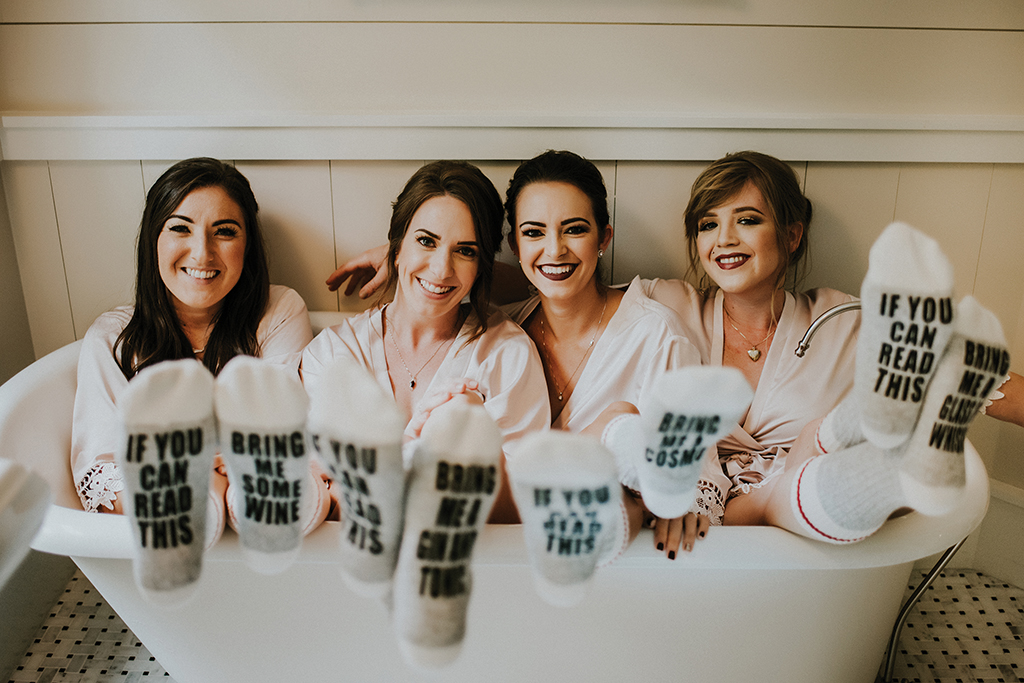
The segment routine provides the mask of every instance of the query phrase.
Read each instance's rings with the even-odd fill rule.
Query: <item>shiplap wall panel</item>
[[[304,299],[311,310],[338,310],[338,295],[327,290],[323,280],[335,269],[333,215],[331,197],[331,174],[329,161],[313,162],[240,162],[235,165],[249,180],[260,207],[261,224],[265,235],[270,263],[271,282],[286,285],[296,290]]]
[[[915,118],[940,116],[1019,116],[1024,109],[1024,82],[1018,77],[1024,61],[1024,32],[670,25],[389,23],[212,23],[200,24],[0,24],[0,110],[70,114],[112,114],[146,112],[452,113],[615,114],[797,115],[815,118],[861,115]]]
[[[336,263],[342,264],[367,249],[386,242],[389,228],[392,204],[411,175],[421,166],[423,162],[331,161],[331,177],[334,213]],[[359,300],[355,294],[347,298],[341,290],[341,310],[363,310],[369,303]]]
[[[806,287],[829,287],[859,296],[863,274],[867,268],[869,250],[876,237],[894,218],[899,178],[900,164],[835,164],[811,163],[807,172],[806,192],[813,205],[812,227],[809,234],[811,249],[810,269],[804,283]]]
[[[618,162],[616,173],[614,276],[615,282],[627,282],[634,276],[641,273],[648,277],[683,277],[688,266],[686,244],[682,219],[692,183],[707,164],[703,162],[649,164],[636,162]]]
[[[60,233],[75,333],[80,339],[98,315],[111,308],[134,302],[135,250],[139,222],[144,204],[144,187],[140,162],[50,162],[50,169],[55,209]]]
[[[985,306],[991,309],[1002,322],[1011,353],[1011,365],[1019,372],[1024,365],[1024,236],[1024,165],[994,167],[985,220],[985,229],[974,295]],[[992,477],[1024,488],[1024,469],[1021,465],[1021,456],[1024,452],[1024,429],[987,419],[983,421],[995,429],[991,449],[993,456],[989,470]]]
[[[895,216],[896,220],[904,221],[924,231],[936,239],[953,264],[956,294],[960,297],[973,293],[977,274],[993,167],[989,164],[906,164],[901,167]]]
[[[34,351],[37,358],[75,340],[64,260],[54,207],[48,164],[44,162],[5,162],[3,168],[3,183],[6,196]]]

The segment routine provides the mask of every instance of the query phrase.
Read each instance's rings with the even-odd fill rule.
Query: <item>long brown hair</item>
[[[690,262],[687,274],[701,274],[702,270],[696,244],[700,221],[707,212],[724,204],[741,191],[746,183],[750,182],[759,190],[767,205],[775,226],[777,242],[785,280],[779,286],[795,286],[804,276],[808,258],[808,233],[813,211],[811,202],[803,195],[796,175],[790,166],[776,158],[759,152],[745,151],[727,155],[714,162],[698,176],[692,187],[690,199],[684,214],[685,229]],[[803,228],[802,237],[796,249],[789,252],[789,227],[799,223]]]
[[[208,187],[221,187],[239,207],[244,217],[246,242],[242,272],[238,282],[225,297],[215,317],[203,360],[204,365],[215,374],[235,355],[259,355],[256,333],[269,299],[269,272],[263,237],[257,220],[258,206],[247,179],[231,165],[212,158],[194,158],[178,162],[161,175],[148,192],[137,242],[137,268],[134,311],[131,320],[118,337],[114,349],[115,360],[128,380],[142,369],[162,361],[196,357],[191,345],[178,320],[171,296],[160,275],[157,242],[164,224],[191,192]]]

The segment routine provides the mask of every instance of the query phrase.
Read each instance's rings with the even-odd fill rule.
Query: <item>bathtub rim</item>
[[[972,443],[966,442],[967,493],[954,511],[939,517],[927,517],[915,512],[888,521],[876,534],[862,542],[847,546],[832,546],[771,527],[721,527],[713,529],[692,553],[680,553],[678,566],[764,569],[769,567],[795,569],[864,568],[912,562],[940,552],[962,540],[980,525],[989,504],[989,482],[985,467]],[[131,559],[130,524],[126,517],[89,513],[53,502],[31,547],[39,551],[74,557],[101,557]],[[78,340],[41,358],[0,387],[0,411],[6,411],[40,383],[74,373],[81,344]],[[480,538],[474,562],[529,564],[519,526],[488,527]],[[333,563],[339,536],[337,523],[329,523],[306,538],[297,562]],[[664,560],[644,531],[614,566],[643,566]],[[207,555],[208,562],[243,561],[236,536],[229,531]],[[316,313],[318,327],[350,315],[343,313]],[[26,458],[13,457],[25,465],[47,477]]]

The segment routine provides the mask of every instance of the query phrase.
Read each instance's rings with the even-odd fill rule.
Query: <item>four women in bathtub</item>
[[[309,429],[342,490],[349,541],[368,549],[382,543],[398,563],[395,596],[405,593],[404,642],[415,652],[443,653],[460,640],[467,588],[466,564],[479,523],[495,497],[495,518],[513,518],[501,451],[507,455],[528,538],[548,538],[548,552],[530,548],[540,566],[553,546],[579,550],[599,527],[618,528],[627,542],[642,520],[642,506],[628,494],[618,520],[587,507],[622,480],[660,503],[687,487],[663,467],[675,440],[696,460],[746,410],[739,426],[704,461],[697,510],[728,523],[771,523],[824,541],[847,542],[868,535],[902,504],[933,512],[946,509],[962,484],[962,434],[975,408],[1007,372],[998,323],[970,301],[952,310],[949,277],[928,278],[943,258],[925,237],[901,227],[885,232],[874,252],[863,296],[872,302],[855,352],[856,321],[839,318],[802,361],[786,353],[817,313],[850,297],[825,289],[799,294],[785,291],[786,276],[805,254],[811,211],[790,168],[770,157],[747,152],[715,162],[697,181],[685,218],[691,255],[718,287],[701,291],[681,281],[634,281],[624,293],[599,284],[596,267],[611,237],[601,174],[575,154],[550,152],[522,165],[509,188],[510,242],[538,296],[508,309],[526,331],[486,306],[501,223],[500,198],[472,165],[446,162],[426,166],[411,179],[395,206],[387,263],[395,293],[392,303],[326,332],[303,355],[303,376],[314,400]],[[259,567],[281,568],[263,559],[294,548],[294,534],[281,536],[270,518],[309,530],[328,515],[327,476],[310,469],[289,436],[300,433],[307,404],[292,370],[310,336],[305,308],[293,291],[269,286],[252,194],[240,173],[213,160],[190,160],[173,166],[151,189],[140,235],[137,304],[100,316],[85,339],[76,400],[73,470],[86,509],[124,507],[121,479],[127,473],[140,545],[177,555],[142,566],[140,583],[153,591],[178,586],[161,567],[199,567],[194,553],[185,561],[177,550],[202,524],[195,520],[210,472],[212,415],[217,412],[229,467],[235,462],[228,507]],[[541,440],[516,452],[515,442],[550,423],[561,430],[599,434],[619,457],[617,470],[597,447]],[[670,555],[706,529],[677,506],[656,524],[658,545]],[[699,361],[720,373],[697,389],[655,381],[658,373]],[[448,635],[431,641],[418,600],[443,595],[451,600]],[[594,566],[555,562],[538,568],[550,584],[574,584]],[[409,497],[402,511],[403,468],[397,458],[403,433],[417,439]],[[144,369],[163,360],[196,359],[217,374],[233,355],[259,356],[292,369],[239,359],[216,381],[194,361]],[[277,472],[279,497],[305,488],[317,503],[257,500]],[[570,475],[539,455],[552,447],[577,454]],[[361,568],[356,554],[349,575],[358,583],[381,583],[379,567]],[[214,473],[210,509],[223,510],[224,477]],[[113,464],[125,441],[116,426],[119,407],[128,432],[128,452]],[[362,415],[346,424],[313,418],[319,413]],[[718,429],[685,419],[710,408]],[[273,465],[273,454],[303,463],[286,471]],[[555,511],[544,492],[572,493]],[[175,458],[194,451],[191,469],[174,468]],[[400,526],[417,529],[397,551]],[[168,412],[167,392],[186,397]],[[337,356],[361,366],[326,367]],[[363,387],[356,403],[341,386]],[[578,539],[570,537],[585,519],[592,523]],[[819,427],[813,418],[839,403]],[[909,331],[894,344],[894,323]]]

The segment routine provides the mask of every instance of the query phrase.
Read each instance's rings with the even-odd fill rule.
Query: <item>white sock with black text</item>
[[[854,392],[864,436],[878,448],[891,449],[905,442],[915,425],[928,384],[953,330],[953,267],[933,239],[903,223],[893,223],[884,230],[870,250],[868,271],[861,287],[861,323],[857,347]]]
[[[615,528],[624,526],[621,505],[621,488],[617,480],[614,454],[592,437],[555,430],[530,433],[516,445],[515,454],[509,458],[508,469],[532,565],[537,591],[544,600],[556,606],[570,606],[581,601],[599,560],[626,532]]]
[[[753,395],[750,385],[738,369],[721,366],[688,366],[670,371],[660,376],[640,407],[645,442],[637,449],[637,473],[643,502],[653,514],[665,519],[677,518],[687,513],[695,502],[696,486],[702,467],[702,461],[707,449],[729,433],[749,406]]]
[[[342,513],[341,563],[343,574],[349,586],[359,594],[371,597],[380,597],[388,593],[397,560],[402,529],[405,489],[405,475],[402,453],[405,420],[392,397],[388,396],[365,369],[349,359],[339,359],[328,365],[311,399],[308,427],[312,445],[340,490]]]
[[[248,356],[235,356],[219,372],[214,393],[222,453],[230,481],[227,496],[228,513],[236,524],[244,557],[251,569],[264,574],[277,574],[289,567],[299,552],[304,529],[319,505],[319,490],[311,473],[305,435],[308,399],[295,370]]]
[[[958,304],[954,332],[928,388],[916,427],[905,447],[900,466],[900,479],[910,506],[926,515],[941,515],[950,510],[960,499],[965,487],[964,447],[967,429],[991,392],[999,387],[1009,370],[1009,355],[1001,325],[992,313],[980,306],[973,297],[967,297]]]
[[[501,432],[484,408],[454,399],[432,411],[416,444],[406,497],[404,531],[393,583],[393,619],[401,650],[407,661],[414,666],[436,667],[448,664],[458,656],[466,629],[466,616],[472,583],[470,563],[475,542],[484,525],[500,486],[502,446]]]
[[[124,474],[126,493],[124,511],[131,520],[135,545],[134,575],[141,592],[152,603],[179,604],[193,594],[201,571],[207,520],[208,491],[216,446],[216,427],[213,409],[213,376],[200,362],[190,359],[164,362],[142,370],[130,381],[118,406],[125,431],[126,450],[117,454],[117,462]]]

